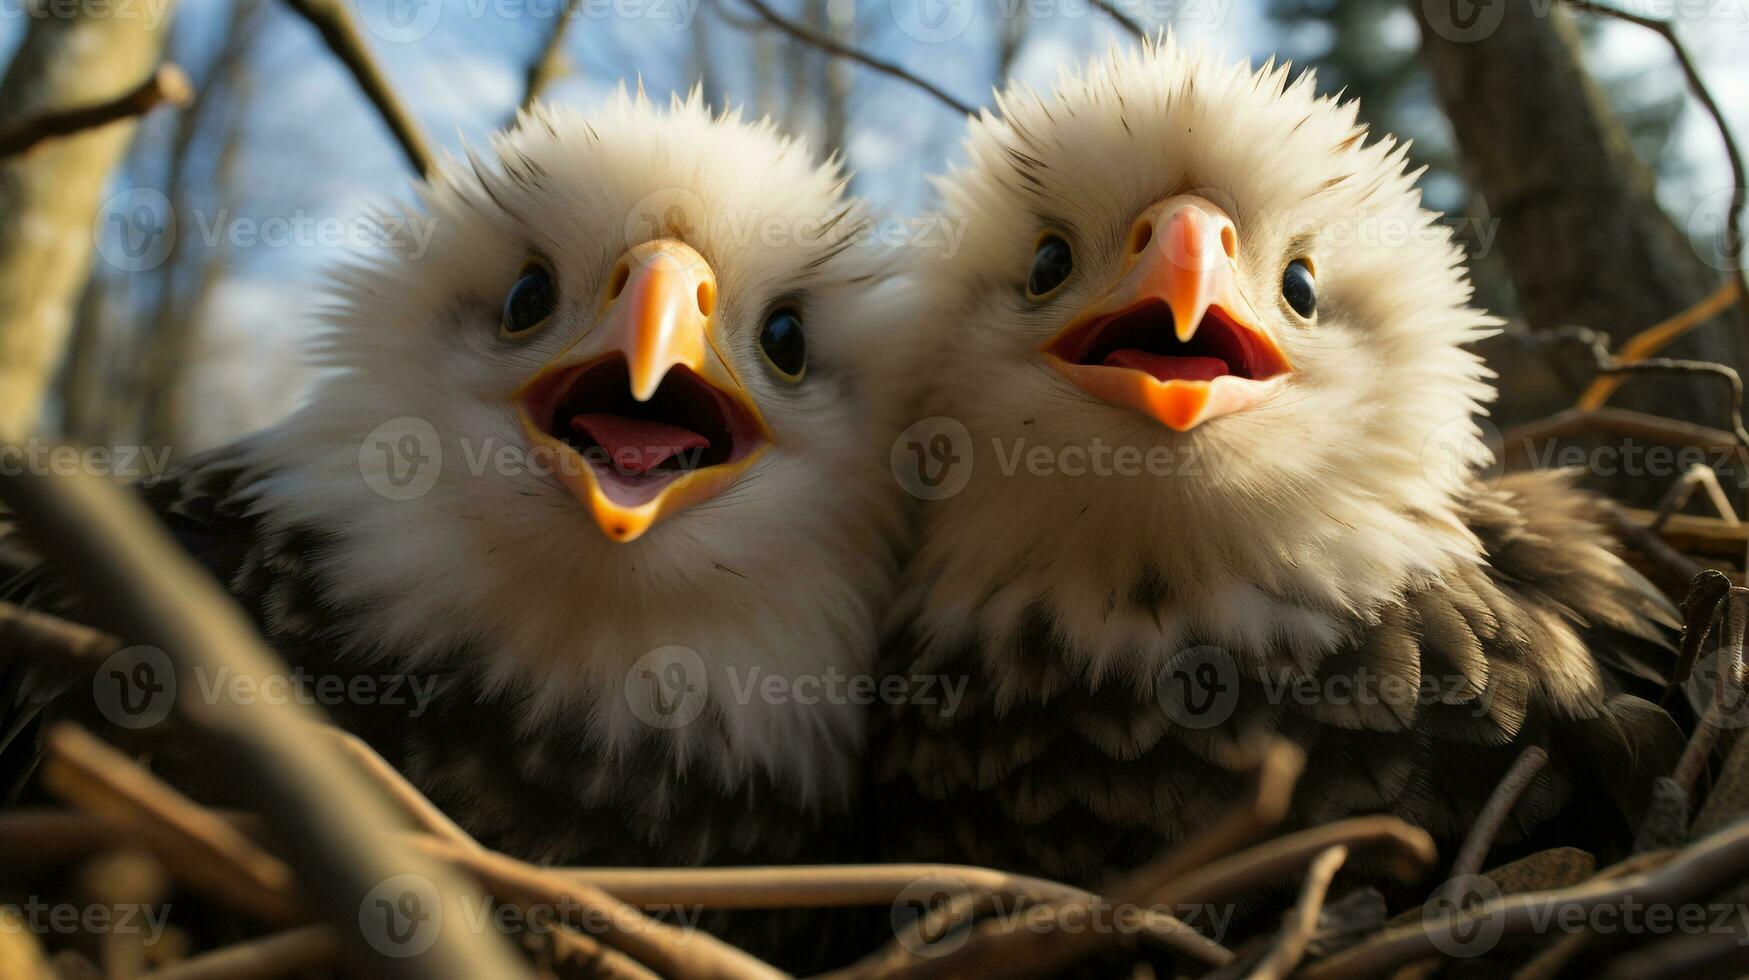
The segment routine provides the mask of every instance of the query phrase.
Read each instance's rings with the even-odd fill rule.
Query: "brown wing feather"
[[[1241,694],[1230,716],[1209,727],[1167,712],[1151,684],[1093,684],[1069,665],[1074,637],[1063,634],[1046,595],[1029,605],[1008,649],[984,652],[974,637],[952,654],[931,656],[930,670],[970,678],[966,699],[949,715],[940,705],[902,704],[877,718],[874,753],[887,855],[897,859],[969,861],[1091,883],[1113,868],[1140,861],[1215,818],[1242,787],[1250,734],[1272,730],[1306,747],[1309,765],[1296,800],[1296,820],[1310,824],[1362,812],[1392,812],[1448,839],[1463,834],[1503,773],[1527,744],[1544,745],[1552,762],[1525,793],[1502,837],[1508,842],[1555,821],[1576,799],[1595,809],[1593,786],[1603,786],[1630,826],[1642,814],[1653,777],[1668,772],[1682,746],[1682,730],[1651,699],[1672,665],[1675,609],[1618,558],[1604,528],[1602,503],[1557,474],[1510,475],[1492,489],[1478,488],[1466,511],[1468,524],[1485,548],[1486,564],[1456,568],[1351,626],[1352,641],[1322,659],[1311,687],[1233,676]],[[888,648],[892,669],[915,669],[915,646],[902,634]],[[1151,580],[1134,590],[1168,609],[1173,601]],[[1265,658],[1291,677],[1295,666],[1284,650]],[[1371,697],[1328,698],[1325,691],[1374,691]]]

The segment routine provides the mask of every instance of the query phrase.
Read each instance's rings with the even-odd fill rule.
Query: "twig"
[[[1712,467],[1697,463],[1690,466],[1684,474],[1670,486],[1656,508],[1656,518],[1648,529],[1655,533],[1660,532],[1672,514],[1686,506],[1696,487],[1704,487],[1709,501],[1718,516],[1729,525],[1736,526],[1741,523],[1718,480],[1716,471]]]
[[[1056,928],[1067,920],[1085,921],[1096,910],[1079,899],[1054,902],[1026,916],[1029,928],[1018,932],[999,920],[975,925],[963,945],[949,954],[930,958],[918,955],[902,938],[835,976],[845,978],[878,977],[916,979],[955,976],[1003,976],[1009,978],[1047,975],[1124,937],[1097,930]],[[1274,738],[1262,747],[1255,791],[1196,836],[1172,849],[1163,859],[1121,876],[1107,891],[1105,901],[1114,909],[1172,905],[1156,896],[1168,881],[1237,850],[1285,818],[1304,759],[1301,749],[1284,739]]]
[[[95,814],[66,809],[16,807],[0,811],[0,862],[15,869],[73,862],[114,846],[116,842],[116,821]],[[260,833],[264,826],[257,816],[232,810],[215,810],[208,808],[206,812],[229,824],[251,839]]]
[[[1570,409],[1507,429],[1503,437],[1503,454],[1507,465],[1511,466],[1528,455],[1530,446],[1541,440],[1594,433],[1629,436],[1705,449],[1709,451],[1735,455],[1741,461],[1749,464],[1749,451],[1739,444],[1735,434],[1727,431],[1623,409],[1603,408],[1592,410]]]
[[[564,50],[564,41],[571,23],[576,18],[581,0],[566,0],[564,7],[560,10],[539,52],[526,71],[524,91],[519,107],[525,110],[531,107],[541,96],[549,85],[569,72],[569,63]]]
[[[42,663],[94,667],[102,660],[121,649],[124,644],[112,635],[53,616],[0,601],[0,651],[10,655],[22,655]]]
[[[1730,275],[1739,285],[1737,296],[1743,311],[1742,329],[1749,332],[1749,286],[1742,266],[1744,254],[1743,222],[1745,209],[1749,204],[1749,171],[1724,114],[1671,23],[1622,10],[1590,0],[1565,0],[1573,8],[1631,23],[1659,34],[1666,41],[1678,63],[1692,93],[1712,119],[1723,143],[1734,181],[1731,208],[1726,224],[1725,257],[1732,265]]]
[[[1622,542],[1642,555],[1669,581],[1661,585],[1676,595],[1702,570],[1702,566],[1677,550],[1647,526],[1637,522],[1619,505],[1610,503],[1605,512],[1609,528]]]
[[[1291,877],[1324,850],[1339,845],[1351,851],[1382,848],[1394,874],[1401,879],[1412,879],[1437,861],[1437,848],[1428,832],[1391,816],[1374,815],[1344,819],[1288,834],[1211,863],[1151,892],[1146,901],[1168,905],[1218,902],[1261,885]]]
[[[50,754],[43,779],[53,792],[78,806],[136,832],[174,872],[196,886],[240,907],[257,919],[274,925],[298,921],[291,870],[280,860],[262,850],[233,827],[143,770],[131,759],[73,725],[62,722],[47,735]]]
[[[1713,696],[1670,777],[1691,795],[1725,724],[1728,697],[1740,702],[1742,698],[1745,630],[1749,619],[1744,600],[1749,597],[1749,590],[1734,586],[1721,601],[1726,628],[1725,642],[1718,655],[1713,680]]]
[[[1453,862],[1449,873],[1448,892],[1462,891],[1458,879],[1479,873],[1495,838],[1523,792],[1547,763],[1549,755],[1541,746],[1531,745],[1524,750],[1496,786],[1472,826]],[[1453,895],[1453,905],[1461,905],[1461,895]]]
[[[1297,967],[1315,930],[1331,881],[1348,856],[1347,848],[1337,845],[1319,854],[1308,867],[1298,900],[1269,952],[1249,974],[1249,980],[1282,980]]]
[[[1148,37],[1147,33],[1135,19],[1119,9],[1109,0],[1091,0],[1091,5],[1100,10],[1107,15],[1121,28],[1138,40],[1146,41]]]
[[[593,980],[661,980],[660,975],[650,970],[623,953],[571,929],[556,925],[545,930],[554,961],[569,968],[560,976],[573,974]],[[532,915],[533,910],[524,904],[523,909]]]
[[[339,0],[286,0],[287,4],[315,28],[335,55],[351,73],[366,97],[375,107],[411,164],[423,177],[434,173],[436,159],[430,147],[430,142],[406,105],[391,86],[345,5]]]
[[[1625,361],[1635,361],[1650,356],[1699,325],[1718,315],[1737,302],[1744,289],[1740,281],[1733,279],[1723,284],[1711,294],[1692,306],[1630,338],[1621,345],[1618,357]],[[1623,384],[1625,379],[1617,375],[1596,378],[1576,403],[1577,410],[1592,410],[1601,408],[1612,394]]]
[[[1504,896],[1462,913],[1390,928],[1364,943],[1301,968],[1301,980],[1347,980],[1384,975],[1401,966],[1439,955],[1441,944],[1466,941],[1477,935],[1478,923],[1486,921],[1488,931],[1503,940],[1536,933],[1550,922],[1587,921],[1593,908],[1618,906],[1627,899],[1648,906],[1678,907],[1739,883],[1749,871],[1749,824],[1737,823],[1683,850],[1657,870],[1610,880],[1601,876],[1569,888]]]
[[[525,977],[528,971],[501,936],[464,929],[435,929],[432,944],[417,957],[391,957],[371,945],[359,924],[360,908],[383,881],[408,873],[427,878],[449,914],[465,914],[457,899],[463,884],[447,866],[422,858],[396,841],[388,809],[357,773],[306,735],[314,714],[298,702],[244,702],[196,697],[195,672],[257,679],[285,675],[286,666],[269,652],[243,614],[204,570],[200,569],[141,502],[110,481],[90,473],[52,474],[26,469],[22,472],[0,470],[0,494],[43,554],[87,595],[102,596],[107,614],[129,641],[150,644],[167,653],[186,682],[176,705],[181,717],[210,740],[215,765],[228,766],[285,849],[287,862],[299,868],[307,896],[369,972],[391,980]]]
[[[1738,448],[1749,450],[1749,430],[1745,429],[1743,418],[1743,384],[1740,374],[1734,369],[1721,363],[1668,358],[1648,358],[1631,361],[1624,361],[1612,355],[1609,348],[1610,338],[1601,332],[1582,326],[1567,326],[1543,332],[1537,339],[1544,343],[1573,343],[1584,347],[1591,356],[1598,371],[1605,374],[1625,374],[1658,373],[1712,376],[1725,382],[1728,388],[1727,410],[1731,421],[1733,438]]]
[[[834,38],[788,19],[777,13],[762,0],[743,0],[765,21],[797,40],[837,57],[841,57],[905,82],[927,93],[962,115],[971,115],[975,113],[974,107],[955,98],[939,87],[892,62],[884,60],[847,45]]]
[[[1513,975],[1512,980],[1552,980],[1575,958],[1586,949],[1598,934],[1589,930],[1566,934],[1529,959],[1518,972]],[[1667,851],[1643,852],[1596,873],[1590,880],[1594,882],[1619,879],[1638,872],[1657,868],[1668,862],[1672,854]]]
[[[120,120],[143,115],[160,105],[186,106],[193,97],[192,85],[184,72],[174,64],[167,63],[160,66],[146,79],[130,91],[113,99],[87,106],[56,111],[24,119],[0,129],[0,159],[22,154],[43,142],[107,125]]]
[[[464,847],[478,850],[482,847],[464,830],[433,804],[375,750],[356,735],[330,725],[319,725],[324,734],[334,740],[343,753],[421,830]]]
[[[586,912],[589,924],[608,927],[599,934],[602,941],[665,976],[754,980],[777,980],[783,974],[738,949],[704,933],[685,930],[654,920],[600,889],[493,852],[466,848],[444,840],[423,836],[414,841],[416,848],[473,875],[500,898]]]
[[[147,974],[140,980],[265,980],[297,974],[330,964],[338,955],[339,945],[330,929],[324,926],[306,926],[278,932],[261,938],[224,947]]]

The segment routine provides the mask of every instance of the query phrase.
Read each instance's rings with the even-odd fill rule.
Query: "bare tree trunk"
[[[94,243],[93,222],[106,179],[127,146],[135,127],[130,120],[55,141],[0,165],[0,301],[0,438],[23,438],[38,427],[43,398],[55,374],[91,262]],[[115,96],[140,82],[155,66],[161,54],[163,27],[153,14],[168,11],[168,5],[141,4],[130,17],[109,10],[103,17],[81,8],[77,16],[33,16],[18,52],[0,84],[0,122],[96,103]]]
[[[236,206],[237,162],[248,121],[247,106],[252,92],[247,60],[261,25],[262,6],[255,0],[238,0],[231,13],[223,40],[202,82],[197,100],[180,116],[170,152],[168,190],[176,214],[187,214],[200,205],[219,215]],[[160,269],[157,301],[129,385],[137,392],[140,438],[149,446],[166,447],[179,442],[184,422],[182,390],[200,326],[199,314],[212,287],[222,278],[230,257],[219,247],[204,248],[185,237]],[[189,154],[199,136],[219,145],[211,171],[188,174]]]
[[[1652,171],[1633,151],[1626,128],[1582,65],[1579,32],[1561,5],[1499,0],[1473,7],[1479,22],[1467,26],[1429,20],[1448,6],[1409,3],[1421,23],[1424,56],[1462,148],[1466,171],[1499,223],[1499,237],[1523,318],[1535,330],[1579,323],[1606,332],[1617,342],[1696,303],[1720,286],[1721,273],[1709,267],[1657,201]],[[1724,395],[1709,381],[1662,377],[1631,382],[1613,401],[1623,406],[1715,425],[1725,422]],[[1728,314],[1678,342],[1667,353],[1742,366],[1745,358],[1739,317]],[[1568,357],[1568,384],[1577,389],[1590,379],[1583,358]]]

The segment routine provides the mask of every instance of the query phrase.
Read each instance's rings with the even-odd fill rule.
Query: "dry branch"
[[[101,660],[121,649],[123,644],[113,636],[86,626],[0,601],[0,648],[38,663],[93,668]]]
[[[1749,622],[1749,610],[1745,606],[1749,590],[1734,586],[1721,601],[1720,609],[1726,628],[1725,642],[1714,662],[1713,697],[1703,713],[1670,778],[1687,793],[1692,794],[1701,773],[1705,768],[1733,707],[1739,707],[1743,694],[1743,673],[1745,632]]]
[[[577,15],[581,0],[568,0],[558,14],[538,53],[525,72],[524,94],[519,103],[520,109],[528,109],[540,98],[548,86],[569,72],[569,63],[564,51],[565,38],[571,23]]]
[[[282,861],[264,851],[229,824],[143,770],[134,761],[73,724],[63,723],[48,734],[49,755],[43,779],[54,794],[137,835],[175,872],[195,886],[237,906],[260,921],[279,925],[299,920],[291,870]]]
[[[406,873],[426,877],[442,900],[455,904],[462,883],[443,865],[424,859],[396,842],[389,813],[360,777],[306,735],[312,714],[299,703],[242,702],[195,697],[197,673],[257,678],[283,676],[285,669],[220,587],[173,540],[140,500],[106,479],[87,473],[63,475],[0,471],[0,493],[52,566],[70,575],[85,594],[103,596],[108,614],[126,638],[164,650],[185,680],[176,706],[186,721],[210,740],[219,764],[231,766],[287,850],[287,861],[300,869],[307,896],[360,958],[383,977],[427,980],[527,976],[526,969],[500,937],[458,929],[435,929],[432,945],[417,957],[387,957],[371,945],[359,927],[359,909],[382,882]],[[459,903],[447,909],[461,916]]]
[[[1736,294],[1744,313],[1744,329],[1749,331],[1749,283],[1742,268],[1744,253],[1743,223],[1745,210],[1749,203],[1749,175],[1743,154],[1720,107],[1671,23],[1633,13],[1589,0],[1565,0],[1576,9],[1631,23],[1659,34],[1667,43],[1676,59],[1690,90],[1711,118],[1722,140],[1734,181],[1731,208],[1726,224],[1725,257],[1732,265],[1731,278],[1739,285]]]
[[[160,105],[186,106],[193,97],[193,89],[185,73],[174,64],[167,63],[160,66],[138,86],[116,98],[92,105],[59,111],[25,119],[0,129],[0,159],[24,153],[45,141],[71,135],[129,118],[144,115]]]
[[[1124,938],[1114,930],[1059,928],[1067,921],[1091,922],[1096,908],[1082,899],[1060,900],[1028,912],[1025,929],[1013,929],[1016,923],[993,920],[974,925],[964,944],[950,953],[931,958],[918,952],[923,948],[903,937],[835,977],[919,980],[952,976],[998,976],[1018,978],[1049,974]],[[1304,761],[1302,750],[1283,739],[1271,739],[1262,749],[1254,792],[1200,834],[1174,848],[1160,860],[1122,876],[1107,891],[1103,904],[1116,910],[1171,906],[1173,899],[1160,897],[1170,881],[1241,847],[1284,820]],[[953,913],[964,914],[963,903]]]
[[[1732,279],[1698,303],[1643,331],[1622,344],[1618,356],[1625,361],[1637,361],[1652,355],[1696,327],[1723,312],[1739,300],[1745,287],[1742,282]],[[1585,391],[1574,406],[1582,411],[1601,408],[1608,399],[1626,380],[1620,375],[1598,377]]]
[[[1634,437],[1681,446],[1689,446],[1723,454],[1732,454],[1743,463],[1749,463],[1749,450],[1745,450],[1732,432],[1623,409],[1600,408],[1594,410],[1570,409],[1510,428],[1503,435],[1503,458],[1509,467],[1522,462],[1527,456],[1531,445],[1544,440],[1583,435],[1610,435]]]
[[[1582,884],[1564,889],[1505,896],[1456,915],[1394,927],[1359,945],[1304,967],[1299,975],[1304,980],[1347,980],[1384,975],[1406,964],[1440,956],[1440,943],[1461,943],[1474,936],[1483,922],[1503,940],[1534,934],[1549,921],[1567,921],[1568,913],[1581,912],[1580,918],[1588,920],[1590,911],[1601,906],[1615,906],[1625,901],[1676,908],[1740,883],[1749,872],[1749,821],[1732,826],[1687,848],[1656,870],[1610,879],[1600,876]]]
[[[819,49],[832,56],[846,59],[907,83],[925,92],[962,115],[971,115],[976,112],[973,107],[955,98],[939,87],[894,63],[845,44],[830,36],[793,21],[777,13],[763,0],[744,0],[763,20],[799,41]]]
[[[1249,974],[1250,980],[1282,980],[1298,966],[1316,929],[1320,913],[1333,877],[1347,859],[1348,850],[1338,844],[1320,853],[1308,868],[1297,903],[1291,912],[1287,923],[1267,955]]]
[[[479,850],[480,846],[472,837],[415,788],[374,749],[354,734],[332,726],[320,725],[319,729],[330,738],[416,827],[439,838],[470,849]]]
[[[388,127],[408,160],[421,175],[429,177],[435,169],[436,159],[425,133],[405,103],[394,90],[359,30],[347,6],[338,0],[286,0],[287,4],[315,28],[335,55],[346,67]]]
[[[708,934],[688,931],[657,921],[594,886],[575,881],[497,853],[469,849],[447,841],[427,837],[416,840],[418,849],[468,872],[501,898],[550,906],[554,908],[588,910],[592,922],[609,924],[599,939],[666,976],[722,980],[775,980],[783,974]]]
[[[272,934],[262,938],[221,948],[145,975],[141,980],[266,980],[295,974],[327,965],[338,956],[339,945],[331,931],[324,926],[305,926]]]
[[[1531,745],[1524,750],[1497,785],[1477,817],[1452,864],[1449,875],[1455,888],[1462,888],[1455,882],[1461,878],[1479,873],[1497,835],[1521,795],[1548,761],[1548,752],[1539,746]]]
[[[1138,22],[1115,6],[1111,0],[1091,0],[1091,5],[1100,10],[1113,20],[1117,25],[1136,39],[1144,41],[1148,39],[1147,33]]]

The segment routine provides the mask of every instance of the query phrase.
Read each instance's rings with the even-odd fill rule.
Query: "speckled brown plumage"
[[[1090,678],[1061,655],[1075,640],[1054,628],[1047,595],[1028,607],[1021,643],[993,655],[971,643],[949,654],[917,661],[905,633],[894,636],[888,654],[891,669],[970,676],[966,698],[951,714],[945,705],[905,705],[888,712],[877,727],[874,767],[889,858],[970,862],[1093,885],[1111,870],[1136,865],[1215,818],[1242,789],[1250,737],[1272,731],[1304,747],[1309,762],[1295,801],[1292,824],[1313,824],[1359,813],[1392,813],[1448,841],[1460,836],[1523,746],[1541,744],[1552,757],[1518,804],[1501,838],[1508,843],[1579,809],[1638,816],[1653,777],[1666,772],[1682,746],[1681,730],[1656,704],[1673,621],[1667,601],[1608,550],[1578,547],[1604,542],[1597,502],[1555,475],[1515,475],[1472,495],[1463,515],[1484,546],[1487,565],[1455,568],[1440,580],[1411,588],[1368,622],[1354,622],[1354,639],[1311,665],[1263,650],[1266,671],[1225,652],[1193,655],[1190,662],[1215,662],[1240,691],[1229,716],[1204,728],[1156,678]],[[1604,669],[1596,689],[1551,689],[1550,651],[1575,641]],[[1340,681],[1378,677],[1379,698],[1345,704]],[[999,703],[990,670],[1008,670],[1005,687],[1024,693]],[[1173,597],[1140,587],[1130,594],[1170,606]]]

